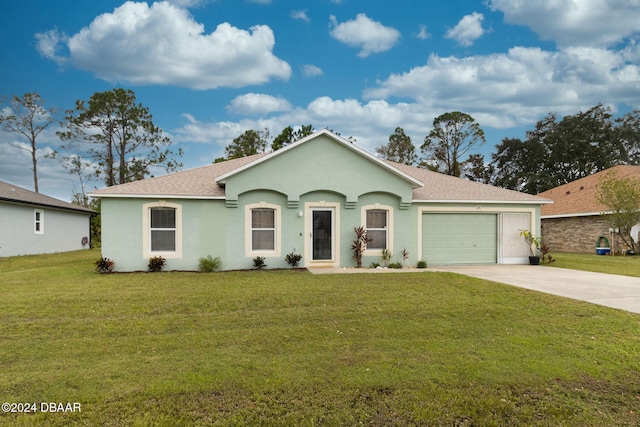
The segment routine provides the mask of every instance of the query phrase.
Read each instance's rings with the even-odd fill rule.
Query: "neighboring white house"
[[[66,202],[16,186],[6,182],[0,181],[0,257],[34,254],[55,253],[89,248],[90,230],[90,218],[94,211],[83,207]]]

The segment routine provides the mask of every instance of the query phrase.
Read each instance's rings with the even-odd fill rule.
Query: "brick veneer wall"
[[[600,235],[607,237],[611,246],[615,244],[616,252],[625,247],[622,241],[616,237],[616,242],[611,241],[610,225],[600,216],[588,216],[584,217],[559,218],[543,219],[541,221],[542,235],[543,243],[550,247],[551,253],[558,252],[595,253],[596,242]]]

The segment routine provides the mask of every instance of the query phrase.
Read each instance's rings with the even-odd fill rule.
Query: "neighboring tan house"
[[[520,228],[540,232],[540,206],[551,201],[539,197],[481,184],[421,169],[382,160],[327,130],[322,130],[275,152],[226,161],[168,175],[102,189],[90,194],[101,199],[102,237],[102,255],[115,261],[116,271],[146,270],[149,257],[161,256],[167,259],[167,269],[194,270],[198,268],[198,259],[209,255],[220,257],[224,269],[250,269],[255,256],[265,257],[268,268],[286,268],[285,256],[292,252],[301,255],[303,267],[354,267],[351,245],[354,239],[354,227],[365,226],[371,240],[364,254],[363,266],[379,261],[384,247],[393,253],[392,262],[402,262],[401,253],[404,248],[410,254],[405,264],[415,266],[420,259],[432,264],[461,263],[528,263],[528,247],[519,234]]]
[[[609,173],[615,173],[618,178],[634,177],[640,179],[640,166],[620,165],[557,187],[539,194],[539,196],[553,200],[553,204],[543,205],[542,210],[542,241],[549,246],[552,251],[586,253],[596,253],[596,245],[601,236],[606,237],[613,251],[626,250],[621,240],[611,233],[611,227],[600,214],[607,211],[607,207],[597,202],[596,197],[599,181]]]
[[[90,218],[94,211],[16,186],[6,182],[0,181],[0,257],[22,255],[64,252],[89,248],[90,228]]]

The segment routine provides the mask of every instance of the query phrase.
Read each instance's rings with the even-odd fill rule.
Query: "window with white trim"
[[[169,207],[152,207],[150,210],[150,248],[151,252],[176,252],[176,209]]]
[[[367,249],[383,249],[387,248],[388,236],[388,211],[381,209],[370,209],[366,211],[366,222],[365,226],[367,231],[367,237],[369,241],[367,243]]]
[[[264,202],[259,202],[245,205],[245,256],[250,257],[260,256],[279,257],[281,254],[281,206]]]
[[[35,210],[34,211],[34,233],[37,234],[44,234],[44,211],[42,210],[37,209]]]
[[[394,232],[393,228],[394,220],[394,207],[376,203],[375,204],[367,205],[361,207],[361,223],[365,228],[367,232],[367,237],[372,240],[367,243],[364,255],[369,256],[381,256],[383,248],[393,252],[394,240]]]
[[[267,208],[255,208],[251,210],[251,251],[274,251],[276,243],[276,213],[275,209]]]
[[[182,258],[182,205],[161,200],[162,201],[147,203],[142,206],[144,238],[143,239],[143,257],[161,256],[165,258]]]

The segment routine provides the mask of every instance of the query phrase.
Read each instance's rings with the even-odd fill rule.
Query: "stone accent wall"
[[[542,236],[543,243],[550,247],[551,253],[556,252],[595,253],[596,242],[599,236],[606,236],[613,250],[614,243],[617,252],[625,248],[624,244],[620,239],[616,237],[614,242],[609,231],[611,227],[601,216],[587,216],[585,217],[557,218],[545,219],[541,219]]]

